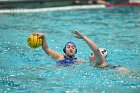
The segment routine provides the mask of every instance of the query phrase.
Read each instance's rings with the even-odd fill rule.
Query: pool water
[[[139,93],[140,91],[140,33],[140,7],[119,7],[115,8],[93,9],[80,10],[58,11],[43,12],[29,13],[14,13],[0,14],[0,72],[0,93]],[[34,49],[30,48],[27,44],[27,38],[30,34],[36,32],[41,32],[45,34],[49,47],[61,53],[63,53],[62,49],[67,41],[73,41],[77,46],[78,51],[75,57],[80,57],[86,60],[86,62],[81,64],[76,64],[72,66],[66,67],[57,67],[54,60],[47,56],[44,52],[41,47]],[[108,53],[107,60],[109,64],[116,65],[120,65],[124,67],[128,68],[134,72],[129,75],[125,75],[118,73],[114,70],[105,70],[98,68],[94,67],[89,64],[88,57],[91,51],[84,41],[74,38],[74,35],[70,32],[75,29],[78,30],[82,33],[87,36],[96,43],[99,47],[103,47],[107,49]]]

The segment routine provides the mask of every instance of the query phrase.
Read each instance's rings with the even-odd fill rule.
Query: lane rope
[[[83,9],[91,9],[100,8],[104,8],[107,6],[103,5],[83,5],[81,6],[72,6],[58,7],[45,8],[41,8],[27,9],[4,9],[0,10],[0,13],[24,13],[37,12],[41,12],[54,11],[68,10],[72,10]]]

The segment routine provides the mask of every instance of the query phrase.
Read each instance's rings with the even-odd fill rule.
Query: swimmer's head
[[[73,55],[77,53],[76,45],[72,42],[70,41],[66,43],[64,49],[63,47],[63,52],[67,55],[73,56]]]
[[[107,50],[104,48],[99,48],[99,50],[102,56],[105,58],[107,57]],[[90,61],[93,62],[94,62],[95,59],[94,54],[92,51],[91,54],[89,57]]]
[[[103,57],[106,58],[107,56],[107,50],[104,48],[99,48],[100,51]]]

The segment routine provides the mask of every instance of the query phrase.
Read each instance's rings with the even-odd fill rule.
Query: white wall
[[[140,0],[129,0],[130,3],[134,2],[139,3],[140,3]]]

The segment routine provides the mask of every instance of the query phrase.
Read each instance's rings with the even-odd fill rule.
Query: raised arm
[[[78,31],[75,30],[71,32],[77,36],[74,37],[81,39],[83,39],[88,45],[93,52],[95,57],[95,63],[94,61],[95,66],[105,67],[103,66],[107,65],[107,63],[105,59],[102,55],[100,51],[99,52],[99,47],[92,41],[87,37],[83,35]]]
[[[46,53],[49,57],[50,56],[56,60],[60,60],[63,59],[63,54],[60,53],[53,50],[49,48],[47,43],[46,40],[45,35],[42,33],[37,33],[35,34],[39,35],[40,38],[42,38],[42,48]]]

